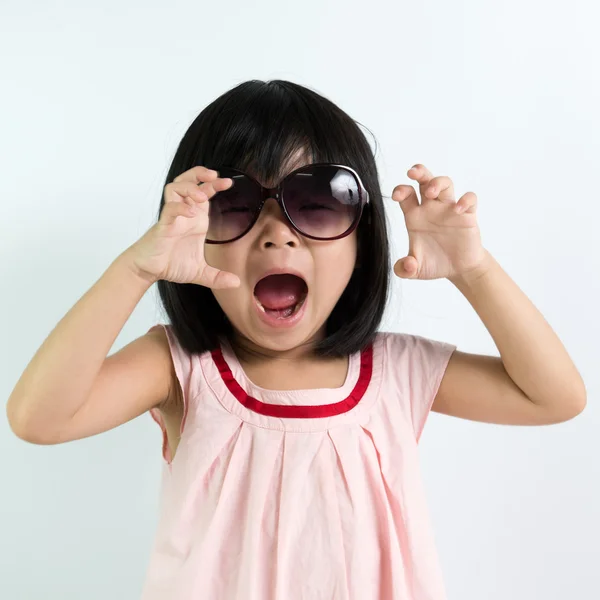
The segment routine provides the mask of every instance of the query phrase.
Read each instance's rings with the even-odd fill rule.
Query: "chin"
[[[256,319],[254,314],[241,328],[234,325],[237,335],[241,341],[272,352],[285,353],[303,347],[310,347],[325,336],[325,322],[314,323],[311,327],[311,313],[302,315],[298,323],[291,327],[287,326],[281,327],[272,327]]]

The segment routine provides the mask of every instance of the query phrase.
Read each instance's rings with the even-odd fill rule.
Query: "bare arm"
[[[107,354],[133,310],[152,283],[138,275],[124,252],[108,268],[100,278],[67,313],[48,336],[27,366],[8,400],[7,413],[10,425],[16,435],[35,444],[52,444],[88,436],[117,426],[166,401],[171,387],[172,368],[167,341],[162,331],[154,331],[138,339],[108,358]]]
[[[203,252],[208,226],[209,199],[216,193],[227,189],[233,182],[202,166],[195,166],[177,177],[164,187],[164,200],[159,221],[112,263],[103,275],[60,321],[36,353],[17,383],[8,401],[7,414],[11,428],[21,438],[39,444],[53,444],[92,435],[117,426],[156,406],[169,414],[176,414],[181,398],[166,336],[161,329],[147,333],[113,355],[106,357],[117,336],[144,294],[155,281],[162,280],[206,286],[215,289],[240,286],[239,276],[207,265]]]
[[[492,336],[501,355],[497,357],[455,352],[450,361],[432,408],[434,411],[471,420],[502,424],[527,425],[541,425],[566,421],[581,413],[586,404],[586,389],[580,374],[557,335],[534,305],[488,252],[487,261],[479,272],[451,280],[471,304]]]

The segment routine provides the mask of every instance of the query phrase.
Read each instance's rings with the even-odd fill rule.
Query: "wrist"
[[[486,250],[484,250],[482,259],[478,265],[460,274],[447,278],[458,288],[467,287],[471,286],[481,279],[487,276],[493,269],[496,264],[497,264],[492,255]]]
[[[126,276],[131,278],[142,287],[148,289],[158,280],[157,278],[141,271],[137,265],[131,252],[131,248],[129,248],[117,257],[113,263],[113,266],[126,274]]]

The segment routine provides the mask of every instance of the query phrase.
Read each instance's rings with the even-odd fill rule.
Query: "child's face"
[[[265,204],[257,221],[250,231],[238,240],[220,245],[206,244],[204,249],[207,262],[214,267],[235,273],[240,277],[241,285],[236,289],[213,290],[214,295],[238,334],[260,348],[276,351],[288,351],[306,343],[309,347],[324,336],[324,324],[351,278],[357,257],[357,243],[356,230],[344,238],[330,241],[319,241],[304,237],[292,228],[276,201],[270,198]],[[294,315],[286,316],[292,311],[261,309],[260,297],[264,306],[287,306],[298,297],[302,298],[306,292],[306,298]],[[294,278],[269,278],[256,289],[256,284],[274,269],[301,275],[306,285]],[[290,172],[306,163],[295,161],[286,172]],[[273,182],[260,181],[261,185],[270,186]]]

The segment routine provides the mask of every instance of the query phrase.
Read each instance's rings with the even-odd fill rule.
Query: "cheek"
[[[345,242],[336,249],[336,256],[331,260],[335,261],[334,265],[336,265],[348,276],[352,274],[356,264],[358,251],[356,232],[339,241]]]
[[[357,248],[356,239],[353,235],[347,239],[339,240],[344,242],[331,248],[331,252],[324,253],[324,255],[320,257],[319,280],[320,287],[327,296],[329,301],[335,304],[346,287],[353,273],[356,264],[357,254]]]
[[[204,244],[204,258],[206,263],[217,268],[223,268],[223,263],[226,262],[226,254],[220,245],[212,244]]]
[[[221,270],[230,271],[239,275],[242,267],[245,250],[241,249],[233,243],[228,244],[204,244],[204,258],[207,264]]]
[[[243,282],[244,260],[245,250],[240,250],[233,244],[226,244],[222,245],[214,244],[205,244],[204,249],[204,257],[207,264],[218,269],[231,272],[239,276]],[[239,302],[240,288],[228,290],[222,290],[218,289],[212,290],[213,294],[223,310],[229,317],[236,312]]]
[[[221,308],[224,312],[230,321],[236,321],[236,316],[237,312],[236,308],[238,305],[231,293],[225,290],[211,290],[214,296]]]

